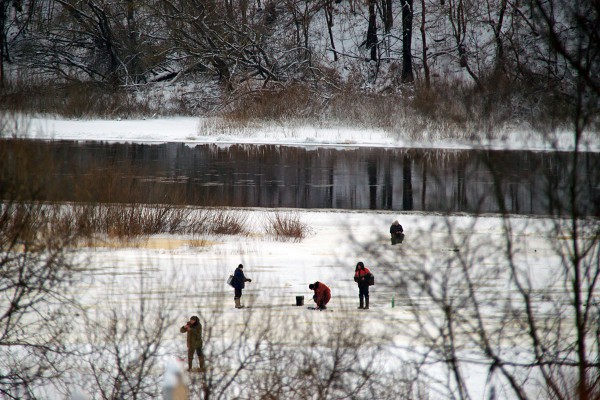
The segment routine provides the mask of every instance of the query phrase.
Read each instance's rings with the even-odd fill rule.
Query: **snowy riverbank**
[[[415,137],[407,132],[390,132],[374,129],[368,130],[351,127],[327,128],[308,126],[270,126],[245,130],[218,128],[219,123],[209,119],[188,117],[161,118],[137,120],[74,120],[55,118],[48,116],[39,116],[28,119],[26,132],[19,130],[18,136],[46,140],[96,140],[116,142],[158,143],[169,142],[183,142],[192,145],[208,143],[214,143],[226,145],[237,143],[262,144],[277,144],[293,146],[330,146],[343,147],[347,146],[470,149],[476,148],[545,151],[559,150],[564,151],[572,150],[574,146],[573,133],[569,131],[553,132],[545,136],[524,128],[504,132],[493,138],[476,138],[452,139],[441,133],[431,132]],[[585,135],[582,141],[580,151],[600,152],[600,134],[592,132]]]

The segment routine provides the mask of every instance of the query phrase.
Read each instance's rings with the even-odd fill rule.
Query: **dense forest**
[[[134,115],[167,114],[205,115],[219,113],[239,118],[313,118],[328,110],[331,119],[353,120],[353,113],[366,113],[371,124],[394,126],[393,117],[416,111],[430,120],[448,120],[463,126],[466,120],[485,120],[483,128],[507,121],[555,127],[571,119],[577,101],[592,116],[597,109],[600,90],[600,6],[597,1],[583,0],[276,0],[180,0],[139,2],[132,0],[17,0],[0,2],[0,64],[1,108],[10,110],[52,112],[73,116],[93,115],[126,117]]]

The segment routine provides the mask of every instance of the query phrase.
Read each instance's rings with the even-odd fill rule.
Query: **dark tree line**
[[[482,88],[488,78],[499,73],[508,78],[507,85],[522,82],[556,85],[576,85],[576,79],[584,79],[598,94],[598,7],[596,2],[572,2],[564,0],[509,2],[505,0],[476,1],[466,0],[370,0],[365,2],[321,0],[248,1],[184,0],[137,2],[126,0],[120,2],[61,0],[0,0],[0,83],[13,85],[36,82],[94,81],[109,85],[130,86],[204,73],[222,82],[227,89],[234,90],[242,85],[254,87],[302,82],[332,82],[329,71],[368,62],[374,75],[364,78],[374,83],[386,63],[399,63],[398,82],[423,82],[429,85],[433,76],[451,80],[463,76]]]

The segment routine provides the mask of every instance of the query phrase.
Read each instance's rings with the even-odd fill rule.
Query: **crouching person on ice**
[[[394,221],[390,227],[391,242],[392,246],[398,243],[402,244],[403,241],[405,236],[403,232],[403,228],[401,224],[400,224],[398,220]]]
[[[202,330],[202,326],[198,317],[193,315],[186,324],[180,328],[180,333],[187,333],[188,362],[188,371],[191,371],[193,363],[194,353],[196,353],[198,357],[199,368],[200,372],[204,371],[204,358],[203,351]]]
[[[314,291],[313,301],[314,300],[318,309],[322,310],[326,309],[327,304],[331,298],[331,292],[329,287],[322,283],[317,281],[313,284],[309,284],[309,289]]]
[[[251,282],[251,279],[246,278],[243,271],[243,265],[239,264],[234,273],[233,278],[231,284],[234,288],[234,294],[235,308],[241,308],[245,307],[241,304],[242,289],[243,290],[245,286],[245,282]]]

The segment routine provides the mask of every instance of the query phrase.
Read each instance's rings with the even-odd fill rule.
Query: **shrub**
[[[247,233],[246,225],[247,221],[247,216],[238,212],[219,209],[212,212],[209,219],[209,228],[208,232],[219,235],[238,235]]]
[[[277,212],[266,215],[266,220],[264,224],[264,229],[267,234],[273,236],[278,240],[290,240],[299,242],[310,234],[310,228],[300,220],[299,214],[292,212],[285,213]]]
[[[275,121],[300,120],[318,115],[322,110],[322,106],[318,100],[318,96],[311,92],[310,88],[299,85],[292,85],[288,87],[269,90],[265,90],[255,91],[239,99],[233,103],[229,110],[222,115],[226,119],[236,121],[251,121],[255,120],[264,121]]]

